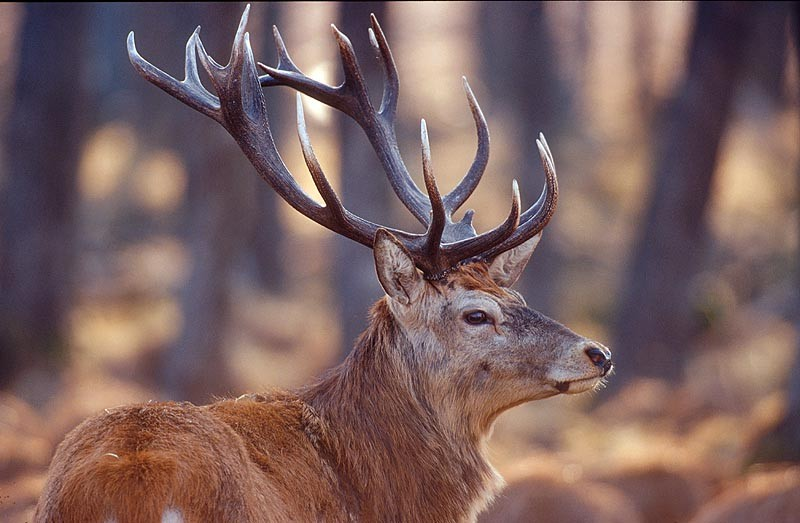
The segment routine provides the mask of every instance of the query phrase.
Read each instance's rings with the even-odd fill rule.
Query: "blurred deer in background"
[[[522,213],[515,181],[508,218],[496,228],[477,236],[471,222],[473,210],[455,223],[451,217],[476,188],[488,161],[489,137],[485,120],[468,85],[464,84],[478,133],[478,150],[469,172],[450,193],[441,196],[434,179],[425,121],[421,127],[425,194],[416,186],[399,154],[394,127],[399,79],[387,41],[374,16],[369,37],[386,75],[381,109],[372,106],[349,39],[333,27],[344,71],[344,84],[333,88],[303,75],[291,59],[276,28],[274,32],[279,58],[276,68],[258,64],[266,73],[259,77],[246,30],[249,7],[241,19],[228,65],[221,66],[207,55],[196,30],[186,45],[185,79],[179,82],[144,60],[136,50],[133,33],[127,38],[130,60],[141,75],[179,100],[224,125],[265,180],[295,209],[323,226],[373,249],[377,273],[386,295],[372,307],[370,324],[345,362],[313,384],[293,391],[248,395],[199,407],[188,403],[151,403],[112,409],[77,426],[58,447],[35,517],[35,521],[192,521],[364,521],[385,520],[442,521],[473,520],[502,486],[502,480],[487,460],[485,445],[497,415],[524,402],[594,389],[612,368],[610,351],[529,308],[519,294],[509,289],[523,269],[556,207],[557,180],[552,156],[543,135],[537,142],[546,175],[546,185],[538,201]],[[302,191],[279,156],[269,125],[261,87],[285,85],[349,115],[364,129],[399,199],[427,229],[422,235],[379,226],[345,210],[325,176],[310,144],[299,94],[297,98],[298,131],[305,160],[325,205],[320,205]],[[197,57],[209,76],[216,95],[204,88],[199,80]]]

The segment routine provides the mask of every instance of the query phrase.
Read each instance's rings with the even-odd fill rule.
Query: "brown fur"
[[[500,412],[522,402],[557,394],[553,374],[577,380],[599,379],[597,370],[582,351],[588,342],[562,326],[525,307],[518,295],[493,283],[483,262],[463,267],[440,282],[421,282],[412,294],[417,302],[406,308],[385,297],[374,306],[370,325],[346,361],[314,384],[295,391],[246,396],[201,407],[186,403],[152,403],[112,409],[77,426],[58,447],[34,520],[38,522],[158,522],[166,509],[178,510],[185,521],[473,521],[502,483],[485,456],[485,445],[494,419]],[[482,303],[500,315],[495,325],[471,326],[463,320],[464,310],[474,303]]]

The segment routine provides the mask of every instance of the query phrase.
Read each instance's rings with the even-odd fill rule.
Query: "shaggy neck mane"
[[[372,307],[372,320],[347,359],[317,383],[301,391],[302,398],[315,409],[326,430],[320,446],[325,458],[338,476],[342,493],[360,517],[368,520],[421,518],[425,520],[451,521],[473,519],[501,486],[502,481],[483,455],[484,437],[477,441],[466,436],[467,432],[460,427],[445,427],[442,420],[455,418],[434,411],[422,392],[425,388],[411,367],[413,349],[392,315],[385,298]],[[378,498],[375,493],[392,493]]]

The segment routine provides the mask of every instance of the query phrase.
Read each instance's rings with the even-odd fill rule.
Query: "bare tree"
[[[515,130],[507,134],[514,140],[511,144],[511,156],[516,159],[511,176],[519,181],[522,194],[529,198],[538,197],[539,181],[532,170],[532,164],[524,160],[534,154],[534,139],[542,131],[556,141],[562,127],[570,121],[570,100],[569,91],[560,79],[554,59],[554,47],[542,2],[486,2],[481,4],[476,21],[480,39],[482,75],[492,93],[489,97],[495,105],[495,112],[502,112],[502,122]],[[545,313],[553,314],[561,256],[554,242],[543,242],[537,251],[532,270],[517,284],[535,305]]]
[[[746,81],[758,88],[759,94],[776,106],[786,103],[784,86],[786,78],[787,65],[787,57],[790,47],[787,43],[787,34],[794,2],[761,2],[758,7],[754,30],[755,36],[748,50],[746,61]]]
[[[655,28],[655,10],[657,4],[643,2],[636,4],[631,4],[633,17],[632,22],[632,39],[633,67],[636,85],[636,101],[641,112],[642,121],[646,124],[650,124],[656,101],[653,83],[654,43],[653,32]]]
[[[11,113],[6,126],[4,139],[8,161],[0,211],[0,383],[6,387],[20,369],[32,364],[51,363],[64,357],[67,340],[67,314],[73,299],[77,247],[76,240],[77,171],[81,148],[89,123],[89,108],[82,74],[86,66],[85,39],[87,31],[87,6],[82,4],[26,4],[20,47],[20,58]],[[63,79],[72,79],[66,86]]]
[[[213,394],[227,393],[230,386],[223,350],[224,335],[230,318],[230,276],[238,253],[243,249],[247,230],[241,225],[248,222],[248,188],[253,182],[252,169],[242,160],[234,141],[212,122],[194,120],[189,110],[178,113],[170,112],[169,121],[160,121],[175,146],[184,156],[189,176],[187,200],[187,238],[192,266],[189,278],[180,295],[183,325],[179,339],[165,351],[160,365],[159,384],[168,396],[200,402],[206,400]],[[152,26],[172,34],[190,34],[194,27],[186,26],[188,20],[203,22],[205,43],[210,53],[224,63],[229,55],[229,31],[236,27],[243,6],[238,3],[181,5],[170,10],[148,13],[151,9],[142,9],[141,16],[157,18]],[[179,62],[182,54],[178,49],[168,49],[171,59]],[[164,100],[163,93],[150,90]]]
[[[786,408],[782,419],[756,442],[750,459],[754,462],[800,461],[800,345],[798,345],[794,362],[789,372]],[[791,37],[795,50],[795,59],[798,66],[800,66],[800,2],[793,2],[791,12]],[[795,324],[800,330],[800,318],[795,317]],[[800,308],[795,306],[794,315],[800,314]],[[796,85],[796,89],[800,95],[800,85]]]
[[[693,327],[690,286],[703,254],[704,218],[721,140],[731,113],[734,94],[751,30],[755,4],[746,2],[700,2],[697,6],[685,80],[664,111],[665,121],[653,170],[654,179],[643,227],[637,240],[616,324],[616,347],[624,359],[626,372],[614,382],[620,382],[634,375],[654,375],[673,379],[680,376],[687,346]]]
[[[363,131],[350,119],[340,114],[337,118],[340,152],[341,192],[343,200],[353,207],[357,214],[375,219],[385,216],[392,203],[391,191],[380,174],[382,169]],[[354,341],[367,325],[367,316],[365,312],[382,292],[374,276],[374,267],[363,246],[348,241],[344,238],[335,238],[334,282],[339,322],[342,327],[340,355],[343,359],[351,349]],[[348,35],[359,57],[364,76],[371,93],[381,93],[382,73],[378,62],[373,59],[367,31],[371,13],[376,15],[386,33],[391,38],[390,23],[385,2],[341,2],[338,22],[342,32]]]
[[[254,180],[259,186],[255,192],[255,202],[253,227],[250,239],[251,251],[254,256],[256,281],[263,289],[272,292],[280,292],[285,290],[286,271],[284,265],[285,258],[283,250],[285,231],[279,212],[279,199],[274,192],[264,187],[260,180]],[[294,139],[295,123],[293,104],[287,103],[285,98],[280,98],[275,89],[265,89],[265,95],[270,111],[270,125],[273,130],[288,129]],[[267,34],[272,24],[280,28],[286,6],[280,1],[262,5],[263,30],[257,32]],[[254,44],[263,50],[264,62],[269,63],[276,52],[272,39],[253,34]],[[275,133],[280,137],[281,133]]]

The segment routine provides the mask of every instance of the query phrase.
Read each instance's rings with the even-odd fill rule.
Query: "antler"
[[[557,200],[557,180],[552,156],[542,134],[537,143],[546,175],[546,182],[541,197],[521,215],[517,182],[513,181],[511,210],[506,220],[494,229],[477,236],[471,222],[474,212],[470,209],[459,222],[452,222],[452,215],[474,191],[488,163],[489,135],[485,119],[466,80],[464,86],[477,131],[478,147],[472,166],[464,177],[450,193],[441,197],[433,173],[426,124],[422,120],[421,133],[425,195],[413,181],[400,155],[395,132],[395,121],[399,87],[397,70],[386,39],[375,17],[371,16],[370,40],[384,71],[385,80],[381,107],[376,110],[370,100],[352,45],[345,35],[332,26],[344,72],[344,82],[336,88],[306,77],[292,61],[277,28],[274,32],[279,62],[275,68],[257,64],[268,74],[258,77],[246,27],[250,8],[248,4],[241,18],[228,64],[222,67],[208,55],[200,39],[198,27],[186,43],[185,80],[178,81],[143,59],[136,49],[133,31],[128,36],[128,54],[133,65],[144,78],[179,100],[223,125],[234,138],[260,175],[287,203],[306,216],[332,230],[371,248],[378,228],[386,228],[405,245],[419,268],[431,279],[438,278],[459,263],[476,258],[489,259],[524,242],[541,231],[552,216]],[[314,153],[306,127],[300,92],[348,115],[360,125],[373,146],[395,192],[406,207],[427,229],[424,234],[415,234],[374,224],[349,212],[332,189]],[[300,188],[281,158],[270,129],[262,88],[276,85],[289,86],[297,91],[297,128],[305,161],[325,205],[320,205]],[[213,94],[201,84],[197,64],[198,56],[217,94]]]

